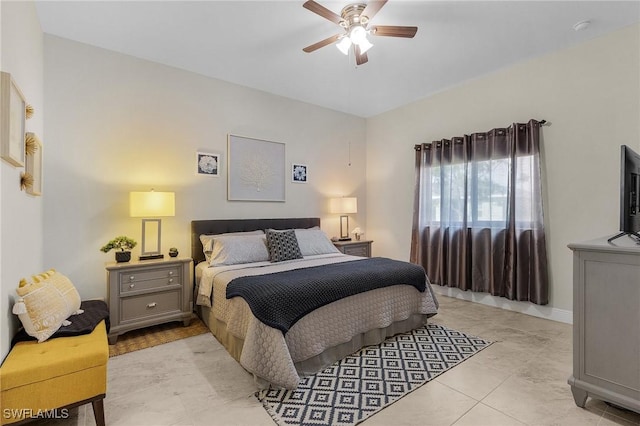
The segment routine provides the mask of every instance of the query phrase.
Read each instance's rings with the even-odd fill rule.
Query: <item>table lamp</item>
[[[340,198],[331,198],[329,209],[331,213],[341,214],[340,219],[340,236],[339,241],[350,241],[349,232],[349,219],[347,214],[357,213],[357,197],[342,197]]]
[[[157,217],[168,216],[175,216],[175,192],[157,192],[152,190],[147,192],[130,192],[130,217],[143,217],[147,219],[142,219],[142,239],[140,260],[159,259],[165,257],[161,252],[161,219],[156,219]]]

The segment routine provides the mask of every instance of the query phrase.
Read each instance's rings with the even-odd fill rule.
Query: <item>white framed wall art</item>
[[[0,72],[0,157],[16,167],[23,167],[25,164],[25,134],[26,102],[23,94],[9,73]]]
[[[281,143],[229,134],[228,139],[227,169],[228,177],[228,201],[262,201],[285,202],[285,144]]]

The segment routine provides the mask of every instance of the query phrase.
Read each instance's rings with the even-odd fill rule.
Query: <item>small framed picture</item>
[[[219,177],[220,173],[220,154],[209,153],[201,152],[197,152],[197,174],[206,176]]]
[[[303,164],[292,163],[292,183],[307,183],[308,179],[308,166]]]
[[[22,168],[25,164],[25,136],[26,102],[24,96],[9,73],[0,72],[0,156],[5,160],[14,166]]]

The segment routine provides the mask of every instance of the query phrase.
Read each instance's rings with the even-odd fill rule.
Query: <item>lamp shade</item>
[[[350,214],[357,213],[357,197],[342,197],[340,198],[331,198],[330,201],[329,209],[331,213],[342,214]]]
[[[150,217],[171,216],[175,216],[175,192],[162,192],[151,191],[147,192],[130,192],[130,217]]]
[[[350,46],[351,47],[352,43],[350,38],[348,37],[343,37],[336,45],[339,50],[345,55],[348,55],[349,51]]]
[[[360,44],[359,42],[360,53],[362,54],[369,50],[372,46],[373,48],[373,44],[371,43],[365,38]]]

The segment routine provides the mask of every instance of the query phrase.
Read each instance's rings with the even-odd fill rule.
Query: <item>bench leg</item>
[[[92,400],[92,405],[94,413],[94,416],[96,423],[97,426],[105,426],[104,405],[104,397],[101,398],[93,401]]]

